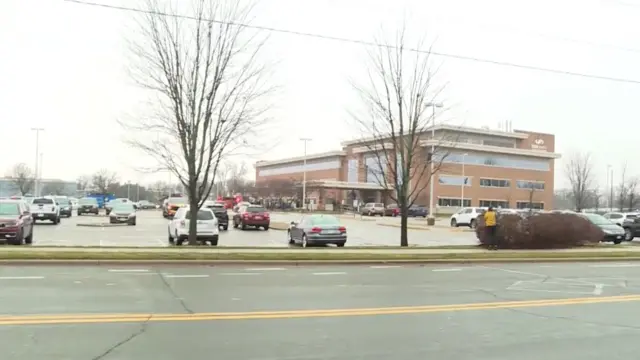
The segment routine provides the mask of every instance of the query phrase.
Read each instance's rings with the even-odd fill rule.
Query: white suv
[[[207,208],[202,208],[198,211],[197,218],[197,237],[204,245],[207,241],[213,246],[217,246],[219,235],[218,221],[213,211]],[[177,211],[168,226],[168,239],[170,244],[182,245],[184,241],[188,240],[189,230],[189,225],[190,209],[187,207],[180,207]]]
[[[453,227],[457,227],[462,225],[467,226],[474,229],[477,224],[476,220],[479,215],[483,214],[486,209],[477,207],[465,207],[456,213],[451,216],[450,221],[450,225]]]
[[[60,207],[56,203],[54,199],[46,197],[39,197],[32,200],[30,207],[30,211],[33,217],[34,223],[38,220],[48,220],[52,221],[56,225],[60,223]]]

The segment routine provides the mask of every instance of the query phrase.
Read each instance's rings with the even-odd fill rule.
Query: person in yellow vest
[[[496,213],[493,207],[489,207],[487,211],[483,215],[485,223],[485,230],[489,239],[489,250],[497,250],[498,247],[496,233],[497,224]]]

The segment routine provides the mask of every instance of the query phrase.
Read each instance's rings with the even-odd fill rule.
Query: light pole
[[[444,104],[440,103],[429,103],[424,106],[432,107],[431,132],[431,136],[432,144],[431,148],[430,165],[430,179],[429,210],[429,216],[433,218],[434,208],[434,174],[435,170],[433,158],[435,150],[435,144],[432,142],[435,141],[435,114],[436,108],[442,108]]]
[[[613,181],[613,167],[609,164],[607,167],[609,171],[609,175],[610,183],[609,181],[610,189],[610,211],[613,211],[614,200]]]
[[[39,144],[40,132],[46,130],[43,128],[31,128],[31,130],[36,132],[36,149],[35,153],[36,157],[34,173],[35,174],[34,185],[34,190],[35,196],[39,196],[39,159],[40,155],[39,148]]]
[[[131,200],[130,199],[130,186],[131,184],[129,180],[127,183],[127,199]]]
[[[465,157],[469,154],[465,153],[462,156],[462,177],[461,196],[461,208],[464,208],[464,189],[466,185],[465,170]]]
[[[303,182],[302,187],[303,185],[302,192],[302,204],[305,210],[307,209],[306,202],[306,168],[307,146],[307,142],[311,141],[311,139],[309,138],[300,138],[301,142],[302,140],[304,144],[303,169]]]

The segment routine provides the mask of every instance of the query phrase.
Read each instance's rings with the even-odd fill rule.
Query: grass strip
[[[423,253],[348,252],[334,251],[308,252],[303,249],[299,251],[279,252],[232,252],[202,251],[194,252],[187,249],[183,252],[164,252],[160,251],[146,252],[121,251],[115,252],[91,252],[74,250],[64,251],[49,251],[37,249],[23,251],[0,251],[0,260],[99,260],[111,261],[115,260],[194,261],[272,261],[276,262],[293,261],[379,261],[383,262],[396,261],[423,262],[434,261],[458,261],[462,262],[481,261],[548,261],[552,260],[563,261],[596,260],[640,260],[640,253],[632,251],[591,251],[585,252],[557,251],[489,251],[466,253]]]

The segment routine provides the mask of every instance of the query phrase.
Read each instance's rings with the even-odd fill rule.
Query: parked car
[[[227,210],[224,203],[221,203],[213,201],[205,201],[204,206],[209,209],[212,210],[218,221],[218,227],[224,230],[228,230],[229,223],[229,219]]]
[[[245,206],[250,206],[251,204],[250,202],[242,201],[233,207],[233,211],[236,212],[238,212],[239,208]]]
[[[389,204],[391,205],[387,205],[384,212],[384,216],[398,216],[400,212],[400,210],[397,204]]]
[[[218,222],[212,210],[205,208],[201,208],[197,214],[197,239],[203,243],[209,242],[213,246],[217,246],[219,237],[219,233]],[[176,212],[168,226],[168,240],[170,244],[182,245],[184,241],[188,240],[190,219],[191,213],[189,207],[181,207]]]
[[[135,226],[137,222],[136,210],[134,207],[132,202],[113,203],[109,217],[109,221],[111,224],[124,223],[130,225]]]
[[[477,224],[477,220],[476,220],[479,215],[483,214],[486,209],[477,207],[465,207],[460,210],[456,213],[451,216],[450,221],[450,225],[453,227],[464,226],[468,226],[471,228],[475,228]]]
[[[246,230],[248,226],[251,226],[257,228],[261,227],[268,231],[270,224],[270,216],[264,207],[258,205],[242,206],[235,215],[234,213],[233,222],[234,229],[239,227],[243,230]]]
[[[137,203],[137,209],[147,210],[150,209],[155,209],[156,207],[156,205],[146,200],[142,200]]]
[[[166,202],[163,208],[163,217],[168,218],[173,218],[178,210],[179,209],[188,206],[188,198],[180,196],[181,197],[169,197]]]
[[[111,200],[106,203],[105,204],[106,215],[109,215],[116,204],[125,203],[131,203],[131,201],[129,199],[125,198],[118,198]]]
[[[615,244],[620,244],[623,240],[625,236],[625,230],[616,224],[613,223],[608,219],[600,215],[591,213],[580,213],[579,216],[582,216],[598,227],[600,227],[605,234],[601,241],[606,242],[612,242]]]
[[[34,220],[34,224],[38,220],[47,220],[51,221],[56,225],[60,223],[60,207],[56,205],[55,201],[50,198],[40,197],[33,200],[30,207],[30,211]]]
[[[25,202],[21,200],[17,201],[13,200],[0,200],[0,239],[12,245],[33,244],[33,227],[34,221],[31,215],[30,211]]]
[[[77,215],[80,216],[84,214],[92,214],[99,215],[99,204],[96,198],[90,197],[84,197],[86,198],[81,198],[78,202]]]
[[[428,215],[428,210],[426,207],[419,205],[412,205],[407,209],[409,218],[410,217],[421,217],[426,218],[429,214]]]
[[[360,209],[360,214],[362,215],[375,216],[375,215],[384,216],[385,209],[384,204],[380,203],[368,203]]]
[[[60,210],[60,216],[63,217],[63,216],[68,218],[72,216],[72,206],[71,202],[68,197],[64,196],[57,196],[53,198],[58,206],[59,206]]]
[[[624,241],[632,241],[636,237],[640,236],[640,216],[636,213],[623,213],[624,220],[620,221],[620,218],[614,217],[616,218],[607,217],[606,214],[602,216],[618,226],[622,228],[624,232]]]
[[[639,214],[637,213],[614,212],[613,212],[609,212],[602,215],[603,217],[620,226],[624,226],[622,225],[627,221],[633,221],[633,219],[637,218]]]
[[[324,245],[329,244],[334,244],[340,247],[344,247],[347,241],[347,231],[346,227],[341,225],[339,221],[335,216],[327,215],[308,215],[303,217],[297,222],[291,222],[287,235],[289,244],[299,244],[303,247],[307,247],[311,245],[320,244]]]

